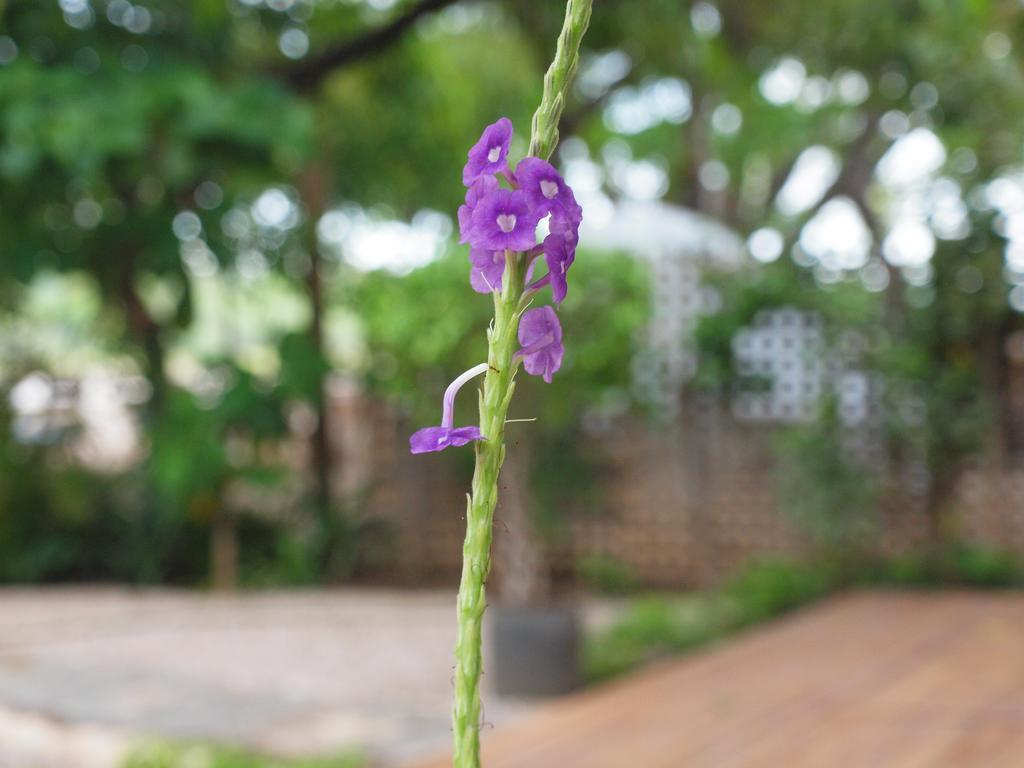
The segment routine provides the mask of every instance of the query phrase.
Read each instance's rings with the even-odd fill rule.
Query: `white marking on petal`
[[[558,194],[558,186],[556,182],[548,180],[540,180],[540,188],[544,197],[548,199],[552,199]]]
[[[501,150],[500,146],[495,146],[490,149],[487,156],[488,161],[492,163],[497,162],[500,156]]]
[[[508,214],[504,213],[498,215],[496,218],[496,222],[500,230],[506,234],[512,232],[515,227],[517,218],[514,214]]]

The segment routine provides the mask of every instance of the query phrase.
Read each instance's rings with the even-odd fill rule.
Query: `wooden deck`
[[[710,651],[650,667],[631,677],[557,701],[510,726],[483,733],[485,768],[1024,768],[1024,594],[904,593],[866,593],[841,597],[751,632]],[[442,768],[450,764],[444,758],[421,764],[422,768]]]

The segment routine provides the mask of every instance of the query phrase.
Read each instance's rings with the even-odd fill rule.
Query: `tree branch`
[[[876,134],[874,127],[876,123],[876,117],[871,113],[862,132],[847,147],[840,171],[836,179],[813,206],[798,217],[786,240],[785,252],[789,252],[796,243],[803,228],[829,201],[841,196],[847,196],[856,203],[864,203],[864,194],[870,182],[874,168],[882,153],[874,147]],[[865,223],[870,226],[878,220],[872,215],[870,219],[865,217]],[[871,215],[870,210],[864,205],[867,215]]]
[[[315,88],[333,71],[360,59],[367,58],[379,53],[398,41],[406,31],[421,18],[453,4],[459,0],[422,0],[388,23],[363,36],[350,40],[311,56],[302,63],[283,72],[283,79],[296,91],[307,92]]]

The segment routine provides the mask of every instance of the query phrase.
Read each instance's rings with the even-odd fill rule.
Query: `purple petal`
[[[449,444],[449,437],[451,429],[443,427],[437,426],[420,429],[411,436],[409,441],[411,453],[416,454],[444,450]]]
[[[582,208],[573,200],[567,205],[557,203],[552,207],[548,230],[551,234],[560,236],[574,247],[578,244],[579,234],[579,227],[582,221]]]
[[[518,331],[518,339],[522,347],[516,354],[522,359],[524,367],[529,374],[542,376],[547,383],[551,383],[552,376],[561,366],[564,353],[562,342],[562,330],[556,313],[549,305],[529,310],[523,314]]]
[[[556,304],[560,304],[564,299],[567,293],[567,273],[575,258],[575,247],[558,233],[552,233],[546,237],[543,244],[545,258],[548,268],[549,281],[552,288],[552,297]]]
[[[490,251],[472,248],[469,256],[472,266],[470,276],[470,281],[474,290],[480,293],[490,293],[501,289],[506,260],[503,251]]]
[[[531,206],[542,216],[546,214],[557,204],[565,206],[576,203],[572,193],[557,170],[550,163],[535,157],[524,157],[515,169],[515,177],[520,189],[526,194]]]
[[[510,250],[515,251],[524,251],[533,247],[536,241],[536,227],[539,219],[529,205],[525,195],[521,191],[499,188],[492,191],[478,201],[472,213],[470,232],[472,245],[483,250],[498,251]]]
[[[471,234],[472,208],[467,204],[462,204],[457,211],[457,217],[460,235],[459,243],[462,244],[469,242]]]
[[[460,243],[466,243],[470,241],[472,236],[472,213],[479,201],[487,195],[500,187],[497,179],[492,176],[483,176],[471,184],[466,193],[464,205],[460,206],[457,213],[460,233]]]
[[[457,447],[466,445],[470,441],[483,439],[478,427],[447,428],[439,426],[420,429],[411,436],[409,441],[411,453],[418,454],[441,451],[451,446]]]
[[[549,305],[530,309],[523,313],[518,330],[518,340],[522,346],[529,347],[544,339],[550,337],[553,342],[561,342],[562,332],[557,313]]]
[[[549,384],[552,383],[554,373],[560,369],[564,353],[564,348],[560,345],[556,348],[550,349],[544,356],[538,356],[535,360],[531,361],[535,370],[531,370],[529,365],[524,360],[524,366],[528,373],[535,375],[541,375],[544,381]]]
[[[469,426],[467,427],[455,428],[451,430],[449,437],[450,445],[454,447],[460,447],[465,445],[472,441],[483,440],[484,438],[479,428],[475,426]]]
[[[463,182],[467,187],[484,175],[497,173],[505,169],[513,129],[511,121],[507,117],[503,117],[485,128],[480,138],[467,154],[468,160],[463,170]]]

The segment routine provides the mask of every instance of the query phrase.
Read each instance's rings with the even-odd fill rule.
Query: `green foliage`
[[[740,627],[773,617],[825,596],[838,585],[838,575],[832,566],[794,564],[779,560],[758,562],[742,569],[737,575],[728,581],[723,589],[723,595],[732,605],[733,615],[730,626]]]
[[[834,553],[847,548],[847,556],[870,545],[878,529],[874,506],[881,488],[864,465],[852,461],[844,447],[845,425],[840,421],[835,396],[825,395],[817,417],[809,423],[784,427],[775,441],[777,464],[776,470],[782,510],[819,545]],[[841,284],[824,290],[814,285],[811,276],[791,263],[776,263],[754,273],[719,278],[716,282],[723,296],[723,311],[702,319],[695,335],[703,358],[696,386],[725,394],[762,389],[772,382],[735,371],[732,341],[739,330],[752,324],[760,311],[788,307],[816,313],[824,321],[825,345],[832,344],[838,331],[859,330],[877,347],[886,348],[878,328],[884,309],[882,299],[856,284]]]
[[[908,553],[894,558],[879,565],[867,574],[868,583],[890,584],[897,586],[926,588],[956,586],[983,588],[1019,588],[1024,586],[1024,564],[1019,555],[970,542],[953,542],[942,549]]]
[[[489,299],[468,292],[464,248],[410,275],[360,274],[322,260],[328,317],[357,317],[367,332],[343,355],[330,356],[311,341],[308,262],[316,245],[310,215],[332,204],[359,204],[382,218],[408,218],[423,207],[451,213],[464,195],[457,170],[481,125],[507,113],[519,128],[513,155],[526,149],[526,130],[565,4],[482,0],[427,15],[397,40],[307,82],[295,77],[326,52],[377,29],[412,7],[413,0],[390,3],[296,3],[284,11],[266,3],[149,0],[150,28],[138,34],[107,17],[108,3],[95,2],[85,22],[52,3],[10,0],[0,4],[3,35],[17,43],[18,56],[0,67],[0,303],[16,309],[0,330],[0,390],[35,369],[73,378],[94,363],[148,379],[155,397],[141,408],[149,452],[138,471],[102,477],[75,468],[67,432],[45,446],[2,445],[0,572],[19,579],[132,574],[197,580],[206,554],[196,554],[224,487],[234,481],[275,485],[283,479],[253,462],[232,463],[225,446],[279,435],[285,402],[316,403],[329,361],[365,376],[374,390],[421,424],[437,420],[437,396],[453,374],[482,359]],[[781,0],[770,6],[720,0],[717,33],[698,30],[691,2],[645,0],[641,14],[632,3],[602,3],[591,21],[580,71],[599,55],[621,51],[631,64],[610,94],[582,87],[568,95],[562,127],[585,140],[613,198],[623,191],[611,158],[634,157],[664,169],[668,201],[703,210],[742,234],[771,225],[795,243],[806,215],[784,216],[771,197],[802,150],[817,144],[833,151],[845,171],[841,192],[871,209],[887,191],[864,185],[891,140],[870,128],[868,147],[857,144],[857,131],[887,113],[910,115],[912,125],[928,125],[943,140],[951,160],[941,172],[969,193],[1018,163],[1024,81],[1018,57],[987,55],[995,32],[1018,50],[1024,42],[1024,14],[1006,4]],[[731,367],[731,335],[764,307],[791,306],[820,311],[831,328],[876,329],[867,366],[887,379],[888,447],[895,456],[922,458],[936,484],[931,512],[942,518],[946,487],[979,451],[998,416],[993,350],[1022,320],[1007,311],[1001,237],[992,236],[993,218],[966,195],[974,231],[967,240],[938,241],[932,284],[870,294],[849,277],[825,285],[784,256],[779,262],[719,281],[726,306],[700,323],[698,386],[718,392],[765,383],[738,379]],[[600,423],[631,408],[628,377],[636,331],[647,321],[646,278],[634,262],[581,252],[563,314],[568,339],[565,371],[550,387],[521,376],[514,417],[539,419],[508,431],[531,458],[532,507],[552,535],[559,532],[557,511],[601,513],[602,455],[586,447],[581,422]],[[240,347],[211,352],[198,336],[225,335],[226,320],[195,317],[196,295],[209,288],[185,261],[171,222],[185,209],[198,215],[210,262],[227,283],[239,277],[234,265],[257,252],[300,309],[248,354]],[[870,527],[870,484],[857,485],[858,468],[846,463],[827,419],[783,441],[783,483],[792,514],[829,545],[861,540]],[[305,552],[323,553],[325,535],[277,537],[249,520],[253,567],[300,581],[324,572],[325,554],[304,574]],[[832,93],[826,104],[770,103],[758,88],[762,75],[783,56],[799,61],[811,83]],[[613,119],[616,106],[674,84],[690,91],[690,115],[625,129]],[[289,229],[228,234],[226,214],[244,212],[271,185],[297,202],[298,222]],[[182,347],[204,374],[225,383],[215,398],[167,381]],[[280,52],[281,33],[298,28],[309,33],[310,54],[293,61]],[[712,194],[700,184],[700,168],[713,159],[729,170],[726,188]],[[869,89],[862,103],[837,97],[841,75],[861,74]],[[733,133],[714,129],[714,109],[726,103],[740,109],[743,125]],[[23,285],[45,285],[42,313],[21,304]],[[225,313],[243,339],[253,318],[235,310]],[[978,293],[960,288],[965,269],[984,280]],[[304,182],[311,169],[323,175],[323,200]],[[935,88],[937,105],[922,107],[915,86]],[[951,162],[956,150],[968,150],[977,162],[967,170]],[[274,322],[286,311],[268,303],[260,313]],[[476,411],[471,397],[460,399],[460,419]],[[110,541],[131,542],[106,559]],[[204,198],[199,190],[211,182],[219,194]]]
[[[595,682],[628,672],[638,666],[669,655],[688,652],[822,598],[848,586],[939,588],[959,587],[982,588],[1024,588],[1024,562],[1019,555],[973,543],[952,543],[940,552],[911,553],[882,561],[861,560],[854,570],[846,561],[822,560],[802,564],[780,560],[758,561],[744,568],[714,591],[677,596],[659,595],[634,598],[623,616],[614,625],[587,638],[584,650],[584,675]]]
[[[626,594],[636,590],[639,585],[639,581],[627,564],[611,556],[594,554],[582,557],[576,562],[576,572],[586,587],[601,594]]]
[[[709,281],[722,295],[722,310],[701,317],[695,331],[695,342],[701,354],[700,367],[694,385],[699,388],[714,391],[733,391],[753,383],[735,370],[732,348],[733,338],[740,329],[752,324],[760,311],[788,307],[820,314],[826,322],[826,336],[832,336],[840,329],[876,329],[883,316],[883,303],[880,297],[865,291],[858,283],[844,282],[824,289],[816,284],[812,274],[787,260],[737,274],[710,274]]]
[[[987,234],[992,222],[982,215],[974,223],[975,235],[965,243],[940,241],[932,263],[933,278],[927,286],[906,285],[901,279],[885,294],[873,294],[854,281],[816,287],[810,274],[790,263],[777,263],[759,271],[716,279],[723,298],[723,311],[701,320],[695,336],[703,359],[695,386],[724,394],[766,387],[768,382],[741,374],[733,368],[732,339],[741,328],[750,325],[760,310],[793,307],[816,313],[823,322],[828,346],[842,331],[855,330],[866,342],[866,350],[855,364],[882,387],[881,408],[885,430],[883,448],[891,475],[899,475],[900,461],[922,461],[931,480],[926,507],[934,537],[948,536],[949,500],[962,468],[983,449],[993,424],[997,395],[993,389],[994,369],[1000,365],[998,343],[1013,321],[1009,316],[1001,274],[1005,241]],[[864,549],[878,530],[874,507],[888,477],[852,460],[843,443],[845,428],[838,418],[834,398],[825,397],[817,418],[809,424],[787,428],[777,443],[780,487],[784,510],[823,547]],[[962,288],[965,272],[978,281],[978,288],[967,291]]]
[[[139,471],[145,500],[136,527],[132,550],[139,553],[140,569],[138,577],[146,581],[163,580],[175,571],[176,552],[183,553],[196,546],[195,536],[188,533],[196,528],[205,529],[224,503],[223,494],[230,479],[245,480],[252,483],[272,483],[276,472],[259,464],[253,451],[247,461],[231,460],[227,450],[228,439],[250,445],[262,438],[284,436],[286,427],[279,395],[267,392],[248,374],[226,366],[221,371],[228,385],[220,396],[208,402],[197,401],[191,394],[175,389],[169,390],[166,402],[150,425],[150,455]]]
[[[819,545],[833,552],[845,551],[843,556],[850,557],[870,546],[879,530],[876,505],[880,490],[877,482],[865,466],[854,463],[846,457],[842,441],[844,427],[838,417],[835,398],[828,398],[823,413],[809,425],[790,428],[783,433],[779,442],[779,482],[785,513]]]
[[[956,572],[965,585],[979,587],[1019,587],[1024,585],[1024,565],[1019,556],[977,546],[963,546],[957,549],[955,557]]]
[[[649,661],[702,647],[743,628],[778,615],[825,596],[838,585],[836,576],[832,570],[799,565],[778,561],[753,564],[742,570],[718,590],[679,597],[657,596],[639,598],[633,602],[624,616],[610,628],[588,638],[584,650],[584,675],[593,682],[621,674]]]
[[[683,652],[706,645],[722,636],[723,630],[713,602],[699,597],[675,599],[660,597],[650,597],[636,600],[624,617],[609,629],[587,639],[584,647],[583,664],[584,676],[588,681],[595,682],[622,674],[643,664],[671,654]]]
[[[109,478],[97,477],[81,470],[50,466],[53,458],[47,451],[16,448],[0,469],[0,508],[9,511],[0,515],[0,581],[7,583],[36,583],[44,581],[71,581],[127,578],[128,574],[119,566],[118,557],[110,558],[111,544],[124,538],[126,524],[116,513],[118,505]],[[31,510],[31,514],[13,514],[8,510]]]
[[[404,217],[423,207],[453,212],[465,194],[458,172],[481,127],[506,114],[519,129],[516,139],[525,151],[530,109],[540,82],[539,63],[533,60],[527,42],[503,27],[500,17],[489,12],[478,29],[453,35],[443,33],[425,34],[383,58],[354,70],[341,72],[329,83],[320,106],[324,126],[331,126],[324,138],[326,152],[336,161],[339,197],[368,206],[384,205]]]
[[[170,744],[154,744],[135,749],[123,761],[120,768],[360,768],[367,763],[358,755],[301,759],[289,759],[275,758],[232,748],[202,745],[185,746]]]
[[[559,314],[567,341],[562,370],[550,385],[520,371],[511,418],[537,418],[534,422],[508,425],[508,443],[529,459],[531,509],[544,530],[556,536],[566,521],[565,512],[595,513],[602,500],[595,479],[603,469],[605,459],[583,437],[581,418],[586,412],[615,418],[635,406],[630,393],[630,375],[635,335],[647,318],[647,281],[645,271],[635,259],[599,252],[581,252],[572,269],[572,286]],[[451,378],[486,358],[484,333],[491,306],[491,296],[475,294],[469,289],[466,249],[461,247],[423,268],[401,277],[380,271],[361,276],[343,287],[345,299],[360,308],[366,334],[366,347],[374,352],[366,363],[366,379],[371,389],[411,412],[414,423],[437,423],[441,394]],[[462,396],[456,404],[456,423],[473,423],[478,405],[473,397]],[[459,463],[460,457],[438,459]]]
[[[893,344],[879,351],[877,364],[891,382],[888,388],[890,410],[894,415],[888,425],[895,450],[923,457],[933,480],[928,509],[934,534],[943,536],[950,511],[947,500],[964,465],[984,448],[997,408],[998,393],[993,389],[993,369],[999,365],[999,341],[1012,320],[1008,318],[1000,275],[1004,241],[980,233],[963,247],[940,246],[934,259],[934,281],[928,288],[927,302],[908,314],[903,335]],[[973,271],[981,282],[979,290],[967,293],[958,286],[966,270]],[[975,224],[982,233],[990,225],[986,217]],[[943,541],[932,541],[933,545],[942,547]]]

